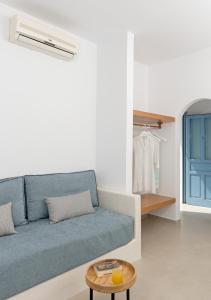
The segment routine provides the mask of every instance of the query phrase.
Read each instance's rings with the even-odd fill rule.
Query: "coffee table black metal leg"
[[[127,300],[130,300],[130,289],[128,289],[127,288],[126,293]]]
[[[93,300],[93,289],[90,288],[90,300]]]
[[[111,300],[115,300],[115,293],[112,293],[111,296]]]

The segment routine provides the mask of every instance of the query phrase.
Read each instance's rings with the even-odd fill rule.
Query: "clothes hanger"
[[[150,132],[152,136],[156,138],[160,141],[168,142],[167,141],[167,139],[158,135],[154,133]]]
[[[152,133],[150,129],[151,129],[151,128],[150,124],[145,124],[144,127],[146,129],[148,129],[148,131],[142,131],[140,135],[143,136],[148,136],[149,134],[160,141],[168,142],[167,141],[167,139],[160,136],[154,133]]]
[[[168,142],[167,141],[167,139],[158,135],[157,135],[153,133],[151,133],[152,135],[153,136],[159,140],[160,141]]]

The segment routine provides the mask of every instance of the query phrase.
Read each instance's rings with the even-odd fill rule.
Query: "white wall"
[[[210,80],[211,70],[211,47],[193,54],[186,56],[161,64],[150,66],[150,77],[149,97],[149,107],[154,109],[158,112],[160,112],[178,115],[195,100],[198,99],[210,98],[211,90]]]
[[[0,177],[15,176],[20,174],[70,171],[95,168],[96,164],[96,85],[97,51],[96,45],[86,40],[76,37],[80,45],[80,52],[77,58],[71,62],[66,62],[41,53],[30,50],[8,42],[9,18],[18,12],[8,7],[0,4],[0,80],[1,84],[0,93],[0,133],[1,141],[0,170]]]
[[[164,215],[170,217],[179,218],[179,205],[182,198],[182,115],[190,105],[198,99],[207,98],[211,98],[211,86],[210,82],[211,74],[211,47],[202,51],[186,56],[163,63],[151,66],[149,70],[149,111],[176,116],[176,121],[175,125],[168,125],[169,131],[162,130],[158,133],[163,136],[168,135],[168,141],[161,159],[161,168],[162,172],[161,187],[162,192],[171,195],[175,195],[177,198],[177,205],[172,207],[167,210],[164,209],[159,212],[159,215]]]
[[[211,112],[211,103],[210,99],[203,99],[201,100],[200,100],[189,107],[187,111],[187,114],[210,114]]]
[[[121,32],[112,32],[104,35],[99,45],[98,52],[98,66],[97,121],[97,171],[98,185],[120,191],[132,192],[132,133],[133,87],[133,64],[134,60],[133,53],[133,45],[134,41],[133,34]]]
[[[147,65],[139,63],[140,62],[135,61],[134,66],[134,109],[139,110],[147,111],[148,109],[148,84],[149,68]]]

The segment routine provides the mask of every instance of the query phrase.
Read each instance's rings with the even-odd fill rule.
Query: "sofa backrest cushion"
[[[89,190],[91,195],[91,198],[93,206],[98,206],[97,190],[95,173],[92,169],[88,171],[86,171],[71,173],[54,174],[40,175],[29,175],[25,176],[25,187],[27,208],[27,212],[29,221],[33,221],[44,218],[48,218],[48,211],[45,199],[51,197],[55,197],[64,196],[77,193],[82,192]]]
[[[18,177],[14,178],[0,179],[0,205],[6,204],[7,203],[12,202],[12,209],[13,223],[14,221],[15,226],[20,225],[27,223],[25,216],[25,206],[24,185],[24,178],[22,177]]]

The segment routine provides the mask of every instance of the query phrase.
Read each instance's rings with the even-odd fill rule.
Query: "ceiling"
[[[105,0],[44,0],[0,0],[0,2],[12,6],[43,20],[50,22],[57,26],[62,27],[72,32],[77,33],[87,38],[97,42],[102,32],[109,30],[129,30],[135,32],[135,59],[143,63],[150,64],[157,63],[194,52],[207,47],[211,46],[211,0]]]

